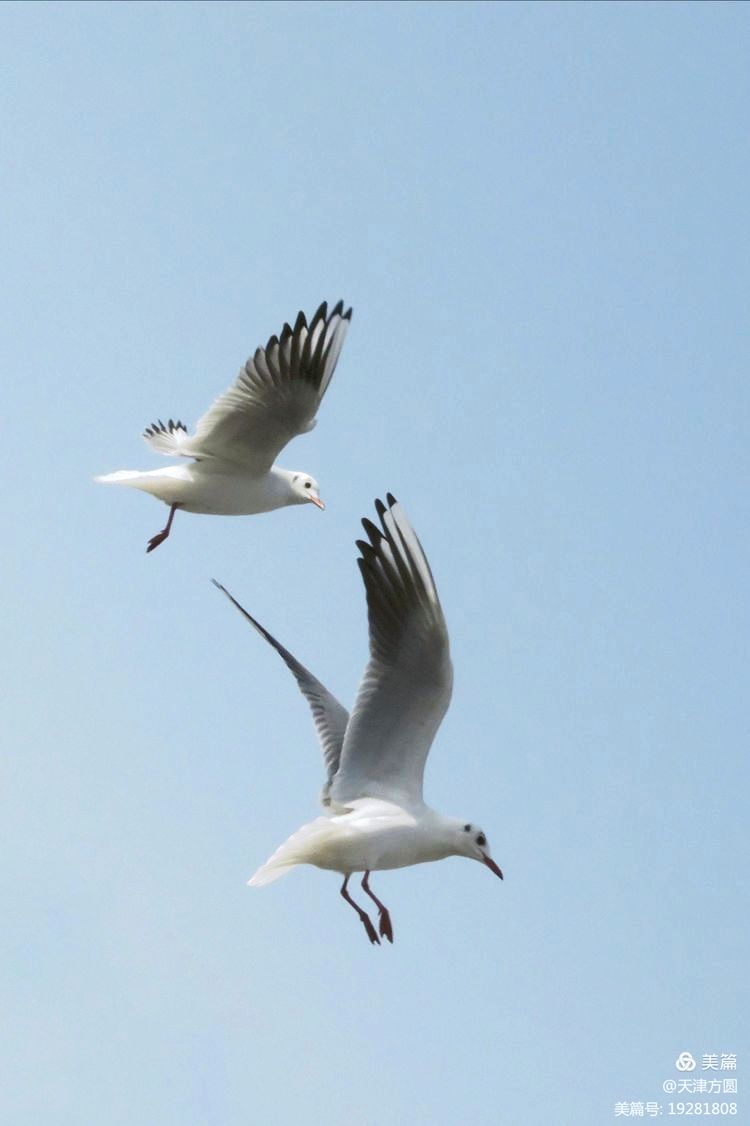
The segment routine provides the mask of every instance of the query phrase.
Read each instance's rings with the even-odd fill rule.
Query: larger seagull
[[[169,536],[176,510],[202,514],[245,515],[260,513],[289,505],[311,503],[324,509],[316,480],[304,472],[286,470],[274,464],[276,457],[292,438],[315,427],[317,411],[333,375],[352,313],[340,300],[330,312],[324,301],[309,322],[301,311],[292,328],[288,323],[247,361],[232,386],[219,397],[199,421],[192,436],[182,422],[154,422],[143,432],[147,444],[159,454],[196,459],[186,465],[177,464],[150,471],[122,470],[95,478],[101,483],[126,485],[152,494],[170,507],[166,526],[148,541],[147,552],[154,550]]]
[[[452,671],[446,625],[429,564],[401,505],[388,493],[387,504],[375,501],[380,528],[366,518],[362,521],[368,540],[357,540],[368,608],[370,655],[351,716],[335,697],[219,584],[215,583],[286,662],[311,708],[326,767],[326,780],[320,800],[328,814],[308,823],[291,836],[249,880],[250,886],[265,886],[299,864],[311,864],[344,875],[340,893],[356,911],[372,944],[380,942],[380,935],[393,942],[393,929],[389,912],[368,886],[371,871],[398,868],[457,855],[476,860],[502,879],[502,871],[491,857],[486,835],[474,822],[444,816],[428,807],[423,800],[423,773],[428,752],[451,699]],[[351,898],[347,885],[353,873],[363,872],[362,888],[378,909],[377,931],[366,911]]]

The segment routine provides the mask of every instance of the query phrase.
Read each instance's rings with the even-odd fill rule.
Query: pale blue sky
[[[14,1126],[243,1126],[249,1124],[603,1126],[619,1100],[659,1099],[678,1052],[739,1052],[740,1104],[749,1069],[741,1025],[747,976],[748,134],[750,15],[747,4],[395,4],[2,5],[0,9],[4,515],[3,1018],[0,1117]],[[439,809],[483,824],[506,882],[460,859],[377,876],[372,885],[393,910],[395,947],[371,949],[330,874],[307,868],[260,892],[244,882],[286,835],[314,814],[322,773],[310,717],[287,671],[208,583],[215,575],[348,704],[366,656],[365,607],[353,549],[359,520],[388,489],[401,498],[428,552],[448,618],[456,673],[454,700],[428,766],[426,797]],[[148,558],[143,549],[167,512],[149,497],[95,487],[93,473],[158,464],[138,435],[157,416],[194,421],[253,349],[299,310],[342,297],[355,306],[353,325],[316,430],[286,451],[282,464],[314,473],[328,505],[244,519],[177,517],[171,541]]]

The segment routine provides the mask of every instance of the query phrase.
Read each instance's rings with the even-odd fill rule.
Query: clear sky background
[[[5,4],[0,9],[3,452],[2,1019],[0,1117],[14,1126],[238,1126],[247,1124],[597,1126],[613,1121],[616,1101],[659,1100],[678,1053],[738,1053],[739,1104],[750,1122],[747,998],[748,152],[750,13],[747,4],[122,4]],[[215,575],[348,704],[366,658],[366,617],[354,546],[360,519],[388,489],[402,500],[429,554],[450,628],[456,676],[453,703],[428,765],[425,796],[438,809],[484,826],[506,882],[461,859],[378,875],[372,885],[393,911],[396,945],[371,949],[331,874],[303,868],[262,892],[244,884],[280,841],[316,812],[322,769],[308,712],[287,670],[208,583]],[[145,556],[167,510],[145,495],[93,485],[94,473],[160,465],[138,435],[157,416],[195,421],[255,348],[299,311],[342,296],[355,307],[351,330],[316,430],[285,451],[281,464],[315,474],[328,509],[294,508],[255,518],[177,517],[169,543]]]

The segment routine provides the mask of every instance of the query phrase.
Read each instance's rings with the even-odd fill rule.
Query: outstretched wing
[[[187,438],[170,433],[170,451],[165,450],[162,436],[157,446],[148,431],[144,436],[159,452],[173,452],[198,458],[212,457],[237,464],[261,477],[269,470],[281,450],[292,438],[313,428],[319,406],[332,377],[352,315],[351,307],[345,311],[341,300],[329,313],[327,303],[322,303],[308,324],[304,314],[300,311],[293,328],[285,324],[279,337],[272,335],[264,349],[259,347],[241,370],[233,385],[219,397],[197,423],[195,434]]]
[[[258,622],[248,613],[223,585],[212,579],[213,584],[220,589],[250,623],[280,655],[294,676],[302,693],[310,706],[323,755],[326,769],[326,782],[322,796],[323,805],[327,807],[330,803],[328,792],[332,778],[338,769],[341,750],[349,717],[349,713],[329,691],[287,650]]]
[[[365,518],[362,523],[370,542],[356,541],[361,553],[358,563],[366,589],[371,654],[346,731],[338,770],[331,785],[332,798],[341,805],[361,797],[380,797],[408,807],[421,804],[424,767],[428,752],[451,699],[452,675],[448,635],[435,584],[425,554],[400,504],[388,493],[388,508],[379,500],[375,502],[381,529]]]

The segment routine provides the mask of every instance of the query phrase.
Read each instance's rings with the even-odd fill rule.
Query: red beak
[[[502,880],[504,878],[502,870],[499,867],[487,854],[483,854],[483,863],[497,876]]]
[[[325,505],[323,501],[319,497],[309,496],[309,501],[315,505],[322,510],[325,510]]]

